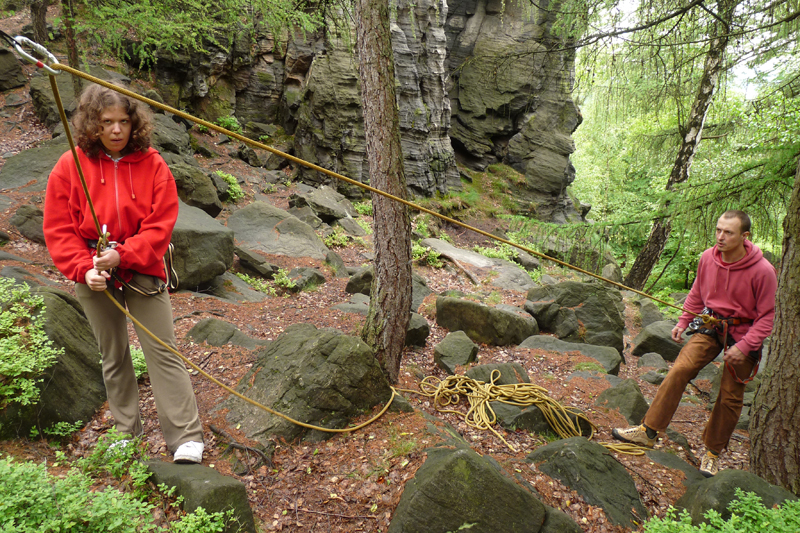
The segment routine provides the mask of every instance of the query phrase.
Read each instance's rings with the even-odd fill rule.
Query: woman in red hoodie
[[[91,85],[82,93],[73,122],[78,144],[78,157],[98,219],[116,244],[96,255],[95,244],[99,236],[83,189],[72,153],[68,152],[61,157],[49,177],[44,212],[44,229],[47,246],[57,268],[68,278],[76,282],[75,290],[92,327],[102,355],[103,374],[110,406],[118,431],[136,436],[143,434],[138,404],[138,388],[130,354],[126,317],[103,292],[107,291],[149,330],[172,347],[176,346],[168,291],[162,289],[166,276],[162,259],[167,250],[178,213],[178,198],[174,179],[164,160],[150,145],[152,123],[149,110],[137,101],[98,85]],[[202,429],[191,383],[183,361],[136,328],[144,354],[164,438],[176,462],[201,463],[203,454]],[[140,288],[145,293],[156,292],[156,296],[145,296],[129,286]],[[111,279],[112,270],[127,286]]]

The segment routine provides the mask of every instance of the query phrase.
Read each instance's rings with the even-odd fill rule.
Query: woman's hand
[[[120,254],[115,250],[110,248],[103,250],[93,257],[94,268],[98,271],[103,271],[110,270],[120,264]]]
[[[99,271],[96,269],[90,269],[85,276],[85,280],[88,287],[92,290],[101,292],[105,290],[107,285],[105,281],[111,277],[109,273],[104,271]]]

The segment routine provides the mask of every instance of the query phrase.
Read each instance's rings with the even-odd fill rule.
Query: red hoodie
[[[79,147],[77,150],[91,199],[101,226],[105,224],[111,240],[119,243],[116,249],[121,257],[117,272],[124,281],[129,281],[134,271],[166,280],[162,259],[167,250],[178,213],[178,197],[174,179],[166,163],[155,149],[128,154],[116,162],[101,151],[97,158],[89,158]],[[82,187],[72,153],[67,151],[61,157],[51,173],[48,181],[44,211],[44,231],[47,247],[56,266],[68,279],[85,284],[85,275],[93,266],[94,250],[87,245],[87,240],[98,240],[98,233]]]
[[[721,255],[716,246],[706,250],[699,261],[697,276],[684,305],[685,309],[699,314],[706,306],[722,317],[738,317],[752,320],[752,324],[742,324],[730,327],[729,334],[734,340],[738,349],[745,354],[761,348],[764,339],[772,332],[777,284],[775,269],[764,257],[760,249],[749,241],[744,241],[745,257],[733,263],[726,263],[722,261]],[[694,316],[684,312],[678,323],[679,327],[685,329]]]

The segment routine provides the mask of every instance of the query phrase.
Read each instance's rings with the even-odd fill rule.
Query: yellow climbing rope
[[[115,91],[238,140],[246,144],[272,153],[300,165],[403,204],[411,208],[544,259],[690,314],[702,318],[705,324],[714,325],[718,320],[712,316],[697,314],[650,295],[479,229],[416,204],[296,157],[176,109],[62,64],[43,46],[21,36],[7,40],[23,57],[48,73],[56,102],[99,236],[98,250],[107,243],[107,235],[102,231],[89,196],[55,78],[61,70]],[[563,438],[582,435],[578,420],[583,420],[589,424],[592,438],[596,428],[578,409],[565,407],[547,395],[546,389],[530,383],[507,385],[495,385],[501,374],[496,370],[492,372],[490,384],[462,376],[451,376],[442,381],[430,375],[421,382],[419,391],[407,391],[433,397],[436,408],[443,412],[462,413],[445,407],[458,403],[461,395],[469,399],[470,407],[465,417],[466,424],[479,429],[488,429],[504,442],[510,449],[515,450],[492,426],[496,423],[496,417],[488,402],[495,401],[521,406],[537,405],[556,433]],[[156,337],[111,296],[106,289],[108,296],[115,305],[143,331],[204,377],[245,402],[304,428],[333,433],[352,432],[367,426],[382,416],[389,408],[398,390],[392,388],[392,396],[380,412],[368,421],[353,427],[334,429],[316,426],[293,419],[239,393],[210,375],[186,357]],[[613,443],[605,447],[624,453],[640,455],[645,449],[635,445]],[[29,46],[48,60],[48,65],[23,51],[22,43]]]

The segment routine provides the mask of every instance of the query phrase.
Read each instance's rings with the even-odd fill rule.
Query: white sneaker
[[[176,451],[175,450],[173,461],[176,463],[194,463],[198,464],[202,462],[204,448],[204,444],[201,442],[189,441],[180,445]]]

